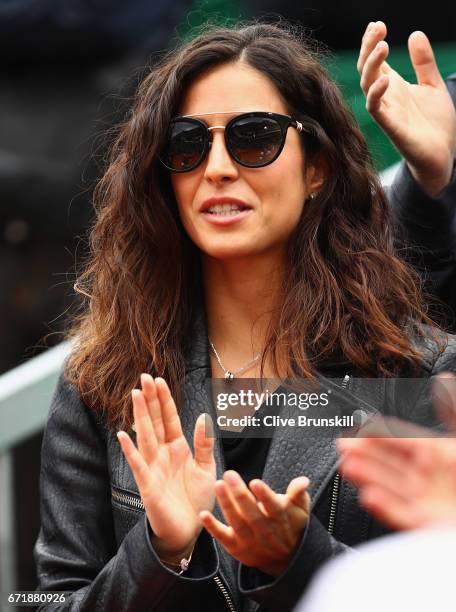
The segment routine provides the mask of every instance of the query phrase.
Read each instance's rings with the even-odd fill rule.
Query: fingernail
[[[144,381],[145,380],[152,381],[153,383],[153,377],[148,373],[142,373],[140,377],[141,381],[142,385]]]
[[[228,484],[234,485],[238,484],[238,477],[237,473],[231,470],[228,471],[224,473],[224,481],[229,483]]]
[[[226,491],[225,488],[226,482],[225,484],[224,480],[216,480],[215,485],[215,490],[217,495],[225,495]]]
[[[302,486],[304,489],[308,487],[310,483],[310,482],[309,478],[305,476],[300,476],[302,477],[298,477],[298,485]]]

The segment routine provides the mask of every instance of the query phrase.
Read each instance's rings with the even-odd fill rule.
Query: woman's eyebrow
[[[246,113],[251,112],[256,112],[252,110],[236,110],[236,111],[214,112],[201,113],[191,114],[179,115],[182,117],[195,117],[211,115],[227,115],[225,114],[233,115]]]

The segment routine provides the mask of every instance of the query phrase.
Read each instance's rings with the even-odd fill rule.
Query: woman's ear
[[[323,186],[328,175],[328,165],[326,159],[321,155],[316,155],[306,166],[306,185],[308,194],[319,192]]]

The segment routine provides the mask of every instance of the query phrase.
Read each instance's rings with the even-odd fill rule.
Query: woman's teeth
[[[219,205],[211,206],[207,211],[208,213],[213,214],[225,216],[232,216],[239,213],[244,209],[234,204],[227,204],[225,205]]]

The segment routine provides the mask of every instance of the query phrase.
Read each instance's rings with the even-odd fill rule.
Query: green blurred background
[[[415,29],[422,29],[430,36],[440,70],[444,77],[456,71],[456,29],[456,12],[454,8],[446,7],[449,11],[449,22],[445,21],[448,14],[442,10],[443,4],[438,2],[420,10],[416,3],[404,2],[394,4],[386,2],[382,5],[370,2],[357,7],[349,2],[326,4],[322,2],[283,3],[273,2],[250,2],[219,0],[195,0],[185,22],[178,29],[179,35],[185,38],[192,36],[192,32],[209,19],[225,25],[244,19],[266,16],[282,16],[307,27],[315,38],[325,42],[333,55],[328,63],[328,71],[338,83],[355,115],[368,142],[372,156],[378,170],[382,170],[398,161],[401,157],[365,109],[365,100],[359,86],[359,76],[356,70],[360,39],[365,27],[370,20],[383,20],[388,26],[394,40],[401,40],[403,44],[390,44],[389,64],[410,82],[417,82],[410,62],[406,45],[407,36]],[[347,20],[351,21],[351,32],[347,31]],[[448,38],[448,42],[440,42],[442,38]],[[342,23],[338,29],[337,24],[340,19]]]

